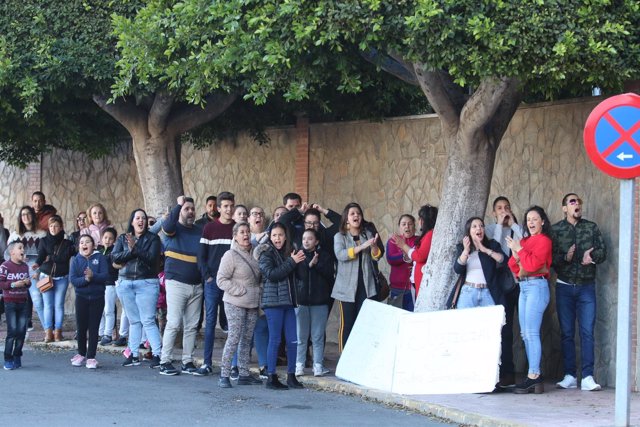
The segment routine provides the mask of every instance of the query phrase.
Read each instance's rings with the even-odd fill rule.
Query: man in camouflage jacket
[[[581,360],[582,364],[581,375],[581,389],[588,391],[601,390],[593,378],[594,358],[594,332],[596,313],[595,281],[597,264],[604,262],[606,258],[606,247],[600,231],[595,223],[582,218],[582,200],[574,193],[569,193],[562,199],[562,208],[566,218],[553,225],[553,266],[557,274],[556,291],[556,306],[561,332],[561,343],[565,376],[563,380],[557,383],[558,388],[577,388],[576,352],[574,340],[576,317],[578,321],[581,341]]]

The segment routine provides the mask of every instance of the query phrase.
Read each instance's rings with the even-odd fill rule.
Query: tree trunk
[[[447,143],[448,151],[448,159],[432,246],[421,284],[415,311],[422,312],[443,309],[457,277],[452,269],[456,244],[462,241],[464,225],[470,217],[477,216],[483,218],[489,193],[495,160],[495,150],[487,135],[480,133],[471,142],[458,132],[452,136]]]
[[[416,305],[416,312],[443,310],[455,283],[453,267],[456,244],[462,241],[464,223],[470,218],[476,216],[483,218],[490,189],[496,153],[502,138],[520,102],[519,82],[513,78],[486,77],[472,94],[468,95],[445,71],[431,70],[425,64],[413,63],[415,75],[421,88],[440,119],[448,153],[448,159],[438,214],[431,249],[420,286],[421,290]]]
[[[164,133],[152,137],[145,132],[137,132],[132,135],[133,141],[133,150],[145,207],[148,215],[156,216],[175,204],[176,197],[183,194],[183,186],[180,157],[181,144],[176,136]]]
[[[174,205],[176,198],[184,193],[181,169],[181,145],[178,138],[181,134],[213,120],[228,108],[237,99],[238,93],[213,93],[206,98],[206,104],[204,108],[197,105],[190,105],[176,102],[174,95],[165,90],[160,90],[152,96],[148,96],[139,106],[130,99],[122,99],[110,104],[105,96],[93,95],[94,102],[102,109],[113,117],[126,128],[133,140],[133,150],[146,211],[148,215],[155,216]]]

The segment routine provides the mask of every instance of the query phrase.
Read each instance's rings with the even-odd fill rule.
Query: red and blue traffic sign
[[[594,165],[607,174],[620,179],[630,179],[640,176],[640,96],[629,93],[611,97],[598,104],[590,114],[586,122],[584,130],[584,142],[587,153]]]

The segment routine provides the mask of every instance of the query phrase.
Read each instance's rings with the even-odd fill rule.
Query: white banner
[[[336,371],[336,377],[364,386],[401,394],[442,394],[491,392],[498,381],[501,346],[501,329],[504,322],[504,308],[500,305],[489,307],[422,313],[412,313],[390,306],[367,300],[363,305],[340,359]]]

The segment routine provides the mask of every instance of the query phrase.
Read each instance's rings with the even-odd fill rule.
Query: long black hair
[[[275,222],[269,231],[269,243],[277,250],[271,241],[271,233],[276,229],[282,229],[284,233],[285,237],[285,243],[280,251],[282,253],[286,255],[290,254],[292,252],[292,248],[291,239],[289,238],[289,234],[286,226],[279,222]]]
[[[418,215],[419,219],[422,219],[423,223],[420,236],[416,240],[415,247],[418,248],[423,237],[430,231],[434,228],[436,223],[438,212],[438,208],[429,204],[427,204],[422,206],[419,210]]]
[[[481,221],[483,227],[485,226],[484,221],[482,218],[478,217],[471,217],[466,221],[465,225],[465,229],[464,236],[468,237],[471,241],[471,247],[472,251],[477,249],[470,234],[473,221],[477,220]],[[483,237],[482,244],[487,248],[489,244],[489,240],[485,232]]]
[[[543,221],[541,234],[543,234],[550,238],[552,235],[552,231],[551,224],[546,213],[542,207],[535,205],[527,209],[524,215],[523,222],[523,237],[529,237],[530,235],[527,224],[527,216],[529,212],[533,211],[537,212]]]
[[[32,227],[31,231],[37,231],[39,228],[35,211],[31,206],[26,205],[21,207],[18,214],[17,223],[17,229],[20,236],[22,236],[28,231],[26,227],[22,221],[22,210],[28,210],[31,217],[31,223]]]
[[[141,212],[145,215],[145,219],[144,228],[143,234],[147,232],[148,230],[148,216],[145,210],[141,208],[137,208],[132,211],[128,222],[127,233],[134,234],[135,234],[134,228],[132,224],[133,221],[136,213]]]

